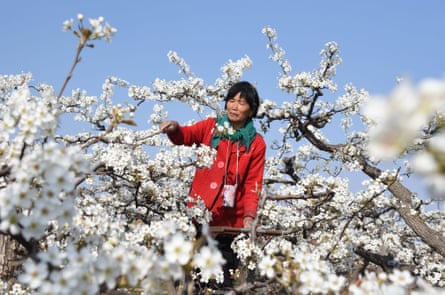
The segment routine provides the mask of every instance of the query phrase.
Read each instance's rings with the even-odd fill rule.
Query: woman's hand
[[[254,220],[252,217],[248,216],[246,216],[245,218],[244,216],[243,223],[243,227],[246,228],[251,228],[253,224]]]
[[[178,122],[174,121],[163,121],[160,125],[160,129],[162,133],[171,134],[172,134],[178,131],[179,127],[179,126]]]

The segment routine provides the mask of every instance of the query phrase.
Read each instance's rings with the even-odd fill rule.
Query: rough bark
[[[3,281],[8,282],[9,285],[11,285],[15,282],[17,274],[21,267],[21,262],[23,251],[23,247],[14,239],[9,235],[7,235],[0,233],[0,279]]]

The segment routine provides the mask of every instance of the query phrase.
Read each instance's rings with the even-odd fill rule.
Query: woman
[[[255,88],[248,82],[243,81],[235,84],[230,88],[225,98],[225,115],[217,119],[209,118],[198,122],[190,126],[181,126],[175,121],[163,121],[160,127],[162,131],[167,134],[172,143],[179,145],[205,144],[217,149],[216,159],[210,168],[197,169],[190,190],[190,196],[195,199],[200,198],[205,202],[207,208],[212,214],[211,226],[251,227],[257,213],[258,201],[262,186],[266,147],[263,137],[257,133],[252,120],[256,115],[259,107],[259,97]],[[224,287],[233,287],[229,269],[237,268],[238,262],[230,246],[234,237],[217,236],[218,244],[226,263],[224,267]],[[193,202],[188,204],[193,207]]]

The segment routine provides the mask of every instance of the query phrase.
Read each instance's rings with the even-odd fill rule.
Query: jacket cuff
[[[172,143],[176,144],[181,143],[182,140],[183,142],[182,133],[180,131],[181,127],[179,126],[177,130],[173,133],[167,134],[167,136]]]
[[[243,215],[244,219],[246,217],[253,217],[251,218],[255,219],[257,214],[256,213],[255,211],[245,211],[244,216]]]

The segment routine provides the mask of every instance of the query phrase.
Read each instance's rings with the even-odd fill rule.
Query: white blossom
[[[199,251],[193,258],[193,262],[196,267],[200,269],[201,281],[204,282],[208,282],[210,278],[215,278],[220,281],[222,280],[222,266],[225,262],[220,252],[216,248],[212,248],[207,246],[203,246]]]
[[[275,273],[274,266],[276,262],[276,259],[272,257],[268,256],[266,256],[262,258],[258,265],[258,267],[261,273],[261,275],[265,275],[266,277],[270,279],[275,277],[276,274]]]
[[[165,241],[164,247],[166,259],[171,263],[177,263],[183,265],[187,263],[191,257],[191,253],[193,246],[191,242],[186,240],[184,236],[179,233],[175,233],[172,237]]]
[[[48,267],[46,263],[37,263],[31,260],[27,260],[24,264],[23,266],[25,270],[25,272],[19,276],[19,280],[21,283],[29,285],[30,288],[35,289],[39,287],[46,278],[48,274]]]

